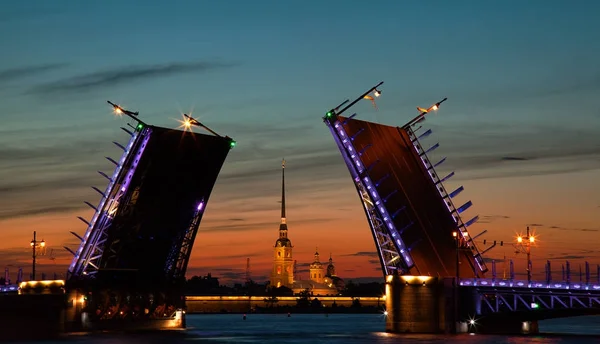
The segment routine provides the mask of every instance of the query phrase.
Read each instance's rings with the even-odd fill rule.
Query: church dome
[[[281,238],[277,239],[275,246],[278,247],[292,247],[291,241],[287,238],[285,238],[279,237]]]

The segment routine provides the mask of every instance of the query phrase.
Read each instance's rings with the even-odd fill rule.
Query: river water
[[[182,331],[175,331],[141,334],[122,334],[112,333],[88,335],[72,335],[60,341],[31,343],[89,343],[93,344],[150,343],[311,343],[345,343],[442,343],[446,344],[465,343],[600,343],[600,317],[593,316],[551,320],[540,322],[540,331],[547,333],[562,333],[562,335],[550,334],[527,336],[463,335],[448,336],[444,335],[392,335],[384,332],[385,320],[384,315],[368,314],[331,314],[327,316],[323,314],[292,314],[290,318],[285,314],[250,314],[244,321],[241,314],[226,315],[187,315],[188,330]]]

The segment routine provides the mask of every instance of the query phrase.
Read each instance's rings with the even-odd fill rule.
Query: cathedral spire
[[[285,159],[283,159],[282,162],[282,182],[281,215],[281,222],[279,230],[280,230],[280,237],[287,237],[287,231],[285,201]],[[285,233],[281,232],[285,230]]]
[[[285,223],[286,214],[285,211],[285,159],[283,159],[282,162],[282,192],[281,209],[281,213],[282,223]]]

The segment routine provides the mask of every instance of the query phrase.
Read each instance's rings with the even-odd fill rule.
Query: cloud
[[[164,77],[172,75],[194,72],[206,72],[218,69],[230,68],[236,64],[211,61],[201,61],[199,62],[175,63],[154,65],[138,66],[127,66],[75,76],[36,86],[30,89],[30,93],[43,94],[43,95],[59,93],[86,92],[105,87],[114,87],[123,84],[131,83],[148,79]]]
[[[531,159],[520,157],[501,157],[500,161],[501,160],[506,161],[524,161],[531,160]]]
[[[371,264],[380,264],[380,261],[377,259],[370,259],[367,261]]]
[[[64,206],[56,206],[42,207],[22,209],[10,210],[8,211],[4,210],[0,210],[0,221],[8,219],[22,217],[33,216],[52,213],[61,213],[70,212],[78,210],[85,209],[85,206],[76,206],[66,205]]]
[[[483,257],[484,262],[487,263],[492,263],[492,261],[499,262],[503,262],[506,260],[503,258],[499,258],[487,257]]]
[[[591,232],[599,232],[600,230],[600,229],[582,228],[568,228],[557,226],[551,226],[548,228],[555,229],[556,229],[564,231],[572,231]]]
[[[579,259],[583,259],[588,258],[588,256],[580,255],[575,255],[569,254],[571,255],[566,255],[556,256],[548,259],[555,260],[563,260],[574,259],[572,260]]]
[[[481,215],[478,220],[477,223],[490,223],[496,221],[505,219],[509,219],[511,217],[504,215]]]
[[[447,160],[437,168],[440,174],[445,174],[452,169],[458,173],[454,180],[461,180],[557,174],[600,169],[600,142],[597,135],[597,125],[592,122],[586,127],[561,127],[535,123],[525,123],[517,127],[512,123],[496,122],[492,124],[480,122],[462,124],[460,128],[451,125],[443,127],[431,125],[435,133],[439,127],[438,139],[441,144],[440,148],[430,154],[430,160],[437,162],[443,156],[447,156]],[[469,132],[469,139],[465,139],[465,132]],[[430,143],[424,142],[423,146],[428,147]]]
[[[254,230],[264,228],[270,228],[274,227],[278,225],[278,221],[272,221],[270,222],[254,222],[239,224],[206,225],[200,227],[199,231],[204,232],[210,232],[221,231],[234,232],[239,231]],[[321,223],[331,221],[335,219],[331,218],[315,218],[313,219],[308,219],[294,220],[291,224],[316,223]]]
[[[364,251],[360,251],[358,252],[354,252],[356,253],[341,255],[344,256],[348,256],[365,257],[376,257],[378,256],[377,252],[370,252]]]
[[[542,227],[545,225],[537,223],[531,223],[533,224],[529,224],[526,226],[538,227]]]
[[[19,79],[28,77],[58,69],[66,67],[68,65],[65,63],[55,63],[53,64],[47,64],[27,66],[0,70],[0,83]]]

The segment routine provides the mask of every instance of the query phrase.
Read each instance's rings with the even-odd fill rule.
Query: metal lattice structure
[[[600,314],[600,291],[583,288],[575,289],[556,288],[553,286],[544,286],[540,288],[533,288],[527,287],[527,281],[520,281],[524,282],[521,287],[509,287],[511,286],[502,287],[498,285],[494,287],[480,285],[475,287],[479,303],[476,308],[479,315],[494,313],[545,310],[568,309],[583,309],[596,308]],[[514,286],[518,283],[516,280]]]
[[[369,175],[369,169],[364,166],[361,160],[361,152],[356,150],[352,143],[354,137],[346,132],[345,122],[340,121],[338,116],[358,101],[373,91],[383,83],[382,82],[371,89],[341,111],[331,110],[323,119],[328,126],[351,174],[354,184],[359,195],[373,235],[384,275],[388,275],[395,271],[401,274],[407,273],[414,264],[408,248],[404,243],[398,230],[392,222],[394,212],[390,213]],[[338,108],[346,103],[345,101]]]
[[[438,163],[432,164],[427,154],[439,147],[439,143],[437,143],[426,150],[422,147],[419,139],[429,136],[432,132],[430,128],[418,137],[413,128],[414,124],[409,123],[402,128],[407,132],[415,150],[420,157],[421,162],[433,182],[449,212],[450,212],[460,234],[460,238],[463,244],[462,247],[468,248],[472,252],[473,258],[482,274],[489,271],[483,259],[483,258],[467,228],[478,220],[479,216],[475,216],[466,222],[462,221],[461,214],[472,206],[472,202],[468,201],[458,208],[456,208],[452,200],[456,196],[465,189],[461,186],[451,193],[447,192],[444,186],[444,182],[450,179],[455,173],[454,171],[440,179],[434,168],[443,163],[446,158],[442,158]]]
[[[76,278],[83,275],[94,276],[99,268],[98,262],[104,253],[107,239],[107,230],[110,226],[115,213],[121,203],[121,199],[127,192],[129,183],[152,132],[151,128],[145,126],[144,122],[139,122],[133,132],[125,128],[121,128],[132,137],[126,146],[117,145],[124,148],[124,152],[119,161],[117,162],[107,156],[107,159],[117,165],[111,177],[101,172],[98,172],[107,178],[109,182],[104,192],[100,192],[101,198],[97,207],[88,202],[84,203],[96,210],[90,222],[81,219],[89,225],[83,237],[78,236],[81,241],[78,249],[74,253],[74,257],[68,271],[68,278]]]
[[[348,105],[341,109],[348,101],[329,111],[323,119],[329,128],[348,168],[364,209],[376,246],[384,275],[392,273],[453,276],[458,269],[463,270],[462,274],[477,277],[488,270],[481,254],[467,229],[478,220],[478,215],[463,223],[461,214],[472,206],[472,202],[468,201],[460,207],[455,207],[452,199],[464,190],[462,186],[449,194],[442,183],[454,176],[454,171],[440,180],[434,168],[445,162],[445,157],[433,166],[427,154],[439,147],[438,143],[425,150],[419,140],[430,135],[431,129],[419,135],[414,126],[424,121],[426,113],[431,109],[436,110],[445,99],[428,109],[418,108],[422,113],[402,127],[395,127],[354,119],[356,113],[346,118],[341,115],[363,98],[373,102],[382,93],[377,89],[383,82],[370,89]],[[454,231],[460,233],[458,241],[451,238]],[[463,248],[459,257],[457,245]],[[451,266],[456,257],[456,267]]]
[[[175,238],[165,266],[165,273],[168,279],[175,281],[185,278],[185,274],[191,253],[204,208],[205,204],[203,199],[198,205],[195,211],[189,226],[182,236]]]
[[[89,226],[83,236],[73,233],[81,242],[76,252],[71,251],[74,257],[68,271],[68,278],[72,280],[95,278],[97,285],[119,285],[124,288],[142,288],[150,282],[160,289],[167,284],[174,285],[184,279],[193,244],[209,197],[228,152],[235,146],[235,141],[227,136],[221,136],[193,118],[185,114],[184,131],[147,125],[138,119],[138,113],[125,110],[110,101],[117,114],[125,114],[135,121],[135,125],[130,125],[133,131],[123,128],[132,137],[126,146],[116,143],[124,152],[119,161],[106,157],[116,165],[112,176],[98,172],[109,181],[104,192],[92,187],[102,196],[97,206],[85,202],[96,211],[89,222],[80,217]],[[191,125],[205,128],[211,135],[192,133]]]

